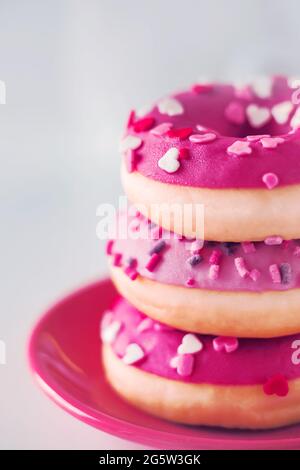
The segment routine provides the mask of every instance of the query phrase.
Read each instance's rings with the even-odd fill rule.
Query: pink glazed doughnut
[[[300,335],[269,339],[239,339],[231,337],[197,335],[170,328],[147,317],[121,298],[111,310],[104,315],[101,327],[101,336],[103,343],[103,360],[107,378],[111,385],[125,400],[150,413],[167,419],[189,424],[201,424],[217,426],[246,428],[267,428],[285,425],[300,421]]]
[[[300,331],[300,240],[285,241],[278,237],[267,237],[264,241],[235,243],[203,242],[182,238],[157,226],[138,213],[129,214],[125,212],[119,214],[114,238],[107,243],[107,253],[110,258],[112,278],[119,292],[140,310],[152,318],[179,329],[202,333],[264,338],[292,334]]]
[[[175,328],[208,334],[219,334],[232,336],[263,338],[292,334],[300,331],[300,240],[283,240],[279,237],[268,237],[263,242],[224,243],[185,239],[157,226],[138,213],[131,215],[126,212],[119,214],[114,238],[107,243],[107,253],[109,257],[112,278],[119,292],[137,308],[152,318]]]
[[[125,191],[132,203],[139,206],[144,215],[169,230],[198,238],[202,235],[192,219],[181,227],[177,227],[172,205],[203,204],[205,209],[205,219],[204,236],[206,240],[223,241],[264,240],[270,233],[289,239],[300,238],[300,158],[300,109],[297,105],[300,94],[285,77],[274,77],[258,81],[242,88],[216,83],[195,85],[189,89],[158,101],[144,117],[138,117],[132,111],[120,147],[123,156],[122,179]]]

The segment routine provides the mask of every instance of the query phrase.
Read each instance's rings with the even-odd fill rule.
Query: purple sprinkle
[[[282,284],[288,284],[291,282],[292,278],[292,272],[291,265],[288,263],[281,263],[280,266],[281,280]]]
[[[166,242],[163,240],[161,240],[155,244],[151,249],[149,252],[149,255],[153,255],[155,253],[160,253],[166,246]]]
[[[191,266],[195,266],[201,262],[203,258],[198,254],[192,256],[187,259],[188,262]]]
[[[231,255],[235,252],[238,245],[238,243],[234,242],[226,242],[224,243],[223,244],[224,250],[227,255]]]

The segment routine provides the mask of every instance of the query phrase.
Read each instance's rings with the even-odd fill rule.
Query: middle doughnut
[[[265,338],[291,334],[300,332],[300,240],[283,240],[279,237],[269,237],[261,242],[225,243],[190,240],[167,231],[154,224],[140,214],[121,213],[118,218],[117,228],[124,223],[128,228],[125,236],[120,234],[120,230],[116,230],[116,236],[108,242],[107,252],[110,257],[112,278],[119,292],[140,310],[152,318],[174,327],[188,331],[231,336]]]

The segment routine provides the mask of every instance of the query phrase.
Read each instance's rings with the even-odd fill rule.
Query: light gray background
[[[139,448],[133,444],[123,442],[80,423],[57,408],[35,387],[27,369],[25,354],[26,340],[31,327],[47,305],[71,289],[105,273],[106,268],[102,245],[95,236],[97,205],[102,202],[116,202],[120,191],[117,144],[129,108],[139,107],[172,90],[194,82],[200,75],[222,79],[245,77],[257,73],[280,72],[295,74],[299,72],[299,31],[300,5],[298,1],[162,0],[0,0],[0,79],[7,83],[7,105],[0,105],[0,162],[1,243],[0,247],[1,297],[0,337],[7,345],[7,366],[0,366],[0,448]]]

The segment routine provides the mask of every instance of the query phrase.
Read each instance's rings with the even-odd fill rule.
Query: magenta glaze
[[[137,171],[148,178],[165,183],[194,187],[213,188],[266,188],[262,178],[267,173],[275,173],[279,179],[279,185],[288,185],[300,183],[300,129],[290,134],[291,129],[290,121],[295,111],[295,105],[286,124],[278,124],[273,117],[266,125],[257,129],[251,126],[247,120],[242,124],[236,124],[227,119],[225,111],[229,105],[237,103],[245,110],[248,105],[253,104],[270,109],[275,105],[287,100],[291,100],[293,91],[288,85],[285,77],[274,77],[272,94],[271,98],[263,99],[259,98],[248,88],[247,93],[238,93],[234,86],[216,84],[199,94],[191,89],[171,96],[180,102],[184,109],[184,114],[173,116],[161,114],[156,106],[145,116],[154,118],[156,126],[165,123],[170,123],[176,128],[192,127],[194,133],[198,133],[196,126],[200,125],[217,133],[217,138],[213,141],[205,144],[193,143],[188,139],[182,140],[171,138],[164,135],[156,136],[149,130],[142,132],[135,132],[131,121],[125,135],[136,135],[142,139],[143,145],[137,150],[138,157]],[[284,142],[272,149],[263,147],[262,143],[252,141],[250,145],[252,149],[251,155],[234,156],[227,153],[227,149],[237,140],[246,140],[246,136],[255,134],[265,134],[283,137]],[[185,148],[189,150],[190,158],[182,161],[179,170],[171,174],[164,171],[158,167],[158,161],[170,147]]]
[[[192,255],[193,242],[176,238],[168,231],[161,229],[160,234],[160,239],[165,241],[167,247],[160,252],[161,259],[152,272],[147,269],[150,256],[150,250],[157,245],[158,240],[153,240],[150,235],[156,228],[149,228],[148,220],[141,216],[131,216],[123,213],[119,216],[117,236],[112,245],[112,255],[121,255],[121,264],[124,271],[130,259],[135,261],[135,268],[140,275],[146,278],[167,284],[186,286],[189,278],[194,280],[191,288],[197,288],[228,291],[250,291],[285,290],[300,287],[300,240],[285,241],[280,245],[267,245],[263,242],[254,242],[255,252],[245,252],[242,244],[238,243],[229,246],[223,243],[205,242],[204,247],[199,253],[202,258],[201,262],[193,267],[189,262]],[[291,269],[291,278],[289,282],[274,283],[269,271],[269,267],[275,264],[279,266],[287,262]],[[235,258],[243,258],[246,267],[250,272],[255,269],[259,271],[259,278],[255,282],[250,276],[242,277],[236,269]],[[222,254],[218,262],[220,267],[217,279],[211,278],[209,274],[211,257],[214,250]],[[121,231],[124,226],[128,226],[128,232]]]
[[[177,425],[148,415],[128,405],[119,398],[104,380],[102,365],[99,360],[100,355],[99,324],[103,313],[111,304],[117,295],[110,280],[106,279],[76,291],[49,309],[32,330],[29,345],[29,362],[31,371],[42,389],[56,404],[75,417],[86,423],[110,434],[154,448],[169,449],[300,449],[300,426],[296,425],[274,430],[257,432]]]
[[[146,317],[125,300],[121,299],[114,305],[112,321],[117,320],[122,324],[117,336],[112,345],[114,351],[119,357],[123,357],[128,344],[133,343],[139,344],[145,353],[145,357],[135,365],[145,371],[170,379],[196,383],[203,383],[229,385],[244,385],[263,384],[274,375],[280,373],[288,379],[294,379],[300,377],[300,365],[294,365],[291,360],[293,352],[292,343],[296,340],[300,340],[300,334],[296,335],[269,339],[239,339],[239,347],[231,353],[216,351],[213,347],[213,336],[203,335],[195,335],[202,343],[204,347],[201,351],[194,354],[194,368],[192,374],[186,377],[181,377],[174,368],[170,367],[170,362],[177,354],[177,350],[186,332],[167,327],[156,322],[143,331],[139,331],[138,326]]]

